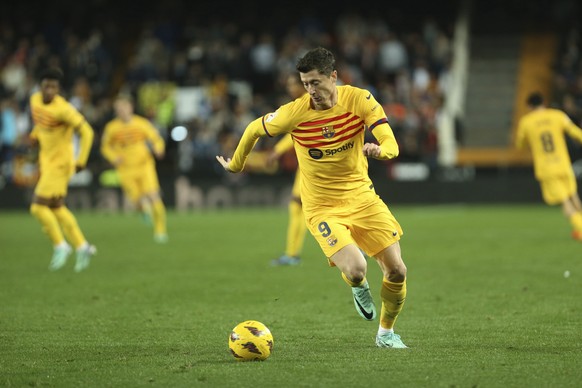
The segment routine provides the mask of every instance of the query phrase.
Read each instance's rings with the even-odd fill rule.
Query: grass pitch
[[[395,327],[410,350],[377,349],[373,343],[378,322],[366,322],[355,313],[350,291],[335,268],[329,268],[311,236],[307,237],[301,266],[273,269],[268,262],[283,251],[287,217],[286,209],[229,210],[168,215],[170,243],[157,246],[137,215],[77,213],[82,229],[99,250],[87,272],[73,273],[74,258],[60,272],[48,272],[51,246],[34,218],[26,212],[0,213],[0,386],[107,387],[157,386],[162,387],[328,387],[351,386],[384,387],[576,387],[582,379],[582,244],[570,240],[568,224],[558,209],[539,205],[515,206],[391,206],[405,233],[400,245],[409,270],[407,303]],[[238,362],[228,353],[227,338],[232,327],[246,319],[260,320],[272,330],[275,342],[273,355],[264,362]],[[368,276],[378,308],[380,275],[377,264],[370,260]]]

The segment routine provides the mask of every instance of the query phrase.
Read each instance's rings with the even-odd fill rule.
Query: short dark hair
[[[538,107],[544,104],[544,99],[541,93],[539,92],[533,92],[528,96],[527,101],[528,106],[533,107]]]
[[[307,52],[303,57],[298,60],[296,67],[297,70],[302,73],[306,73],[316,69],[321,74],[328,76],[335,70],[335,58],[332,52],[322,47],[318,47]]]
[[[59,82],[60,83],[62,83],[64,76],[63,72],[60,68],[52,67],[54,68],[49,68],[44,70],[40,75],[40,81],[42,81],[46,79],[51,80],[55,80]]]

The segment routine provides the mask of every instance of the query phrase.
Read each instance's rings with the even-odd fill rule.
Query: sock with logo
[[[287,232],[286,249],[286,255],[292,257],[298,257],[302,250],[305,238],[306,230],[307,230],[303,213],[302,205],[295,200],[291,200],[289,204],[289,219]]]
[[[347,278],[347,276],[342,272],[341,274],[343,279],[346,283],[352,287],[359,287],[364,285],[368,282],[367,281],[365,277],[364,278],[360,283],[356,283]]]
[[[44,232],[47,234],[54,246],[57,246],[65,241],[61,228],[57,219],[49,207],[44,205],[33,203],[30,208],[30,211],[33,216],[38,219],[42,226]]]
[[[79,248],[86,242],[85,237],[82,232],[75,217],[69,209],[65,206],[52,209],[52,210],[62,228],[67,239],[75,248]]]
[[[406,279],[401,283],[397,283],[384,279],[382,284],[381,293],[382,305],[380,319],[380,327],[387,329],[393,329],[396,320],[398,315],[402,309],[406,298],[407,289],[406,288]]]

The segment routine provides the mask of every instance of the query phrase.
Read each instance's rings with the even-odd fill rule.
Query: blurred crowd
[[[47,66],[60,66],[65,72],[64,96],[83,113],[96,132],[94,148],[89,163],[90,168],[98,172],[109,167],[98,153],[100,137],[105,123],[112,118],[112,100],[119,92],[130,93],[137,99],[136,112],[150,118],[167,141],[167,158],[160,163],[160,169],[187,174],[219,174],[220,170],[214,160],[216,154],[230,155],[247,123],[289,100],[285,90],[285,78],[295,71],[295,62],[307,49],[322,45],[336,53],[339,82],[369,89],[384,107],[401,149],[400,161],[422,162],[436,167],[437,141],[437,119],[447,95],[452,59],[452,32],[456,16],[454,12],[420,16],[397,23],[385,15],[342,11],[330,19],[299,17],[275,28],[261,28],[259,23],[244,23],[232,16],[188,22],[176,7],[140,16],[138,21],[129,19],[128,13],[98,12],[78,5],[69,20],[56,11],[31,13],[19,8],[16,16],[0,18],[0,174],[10,178],[14,173],[14,164],[29,157],[25,139],[32,126],[28,108],[28,96],[37,89],[38,73]],[[574,29],[566,38],[557,70],[556,101],[580,122],[582,108],[582,76],[580,56],[580,32]],[[187,139],[177,142],[172,139],[172,127],[183,126],[187,129]],[[269,149],[279,139],[265,139],[258,144],[259,149]]]

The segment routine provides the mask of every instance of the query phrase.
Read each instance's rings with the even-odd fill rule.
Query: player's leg
[[[564,216],[569,220],[572,228],[572,237],[577,240],[582,240],[582,212],[579,210],[580,206],[580,200],[577,193],[577,186],[574,174],[571,175],[552,179],[541,182],[544,200],[547,204],[552,205],[561,204]]]
[[[145,190],[143,187],[143,180],[142,175],[138,170],[138,172],[131,170],[119,170],[118,173],[120,185],[125,197],[129,200],[133,207],[141,216],[144,223],[148,225],[152,225],[151,205],[145,195]]]
[[[299,171],[296,171],[295,176],[294,183],[292,188],[291,199],[288,206],[288,219],[285,254],[270,263],[275,266],[296,265],[300,264],[300,257],[303,247],[307,229],[303,212],[300,196],[300,176]]]
[[[367,262],[360,250],[355,244],[349,244],[341,249],[333,255],[330,259],[340,270],[344,281],[351,287],[354,303],[356,310],[361,317],[370,321],[376,319],[377,313],[366,277],[367,269]]]
[[[334,208],[332,215],[328,208],[322,213],[306,214],[307,226],[327,258],[330,266],[336,266],[341,272],[343,280],[351,287],[355,307],[359,315],[368,320],[373,320],[376,316],[376,310],[366,277],[367,262],[352,237],[349,227],[349,219],[350,209]]]
[[[167,228],[166,208],[163,202],[159,193],[152,193],[148,197],[152,205],[152,210],[154,229],[154,240],[159,243],[164,243],[168,241]]]
[[[302,251],[307,230],[305,222],[300,199],[295,197],[291,199],[288,208],[288,213],[289,217],[287,226],[286,245],[285,254],[277,259],[273,260],[271,264],[276,266],[295,265],[300,264],[300,255]]]
[[[295,257],[299,258],[303,248],[307,228],[306,227],[305,221],[300,198],[293,197],[289,205],[289,221],[287,237],[286,254],[291,257]]]
[[[53,245],[53,253],[49,267],[50,270],[58,270],[64,266],[71,251],[71,247],[66,242],[58,221],[56,217],[49,206],[52,203],[50,199],[35,195],[32,203],[30,207],[30,212],[40,223],[44,232],[47,234]]]
[[[582,240],[582,213],[577,209],[576,202],[576,198],[571,197],[562,202],[562,209],[564,214],[569,221],[571,225],[572,229],[572,237],[577,240]]]
[[[401,312],[406,296],[406,267],[401,257],[399,241],[403,232],[399,224],[386,205],[375,193],[369,192],[362,195],[371,197],[368,202],[362,202],[362,208],[354,209],[352,236],[360,247],[370,256],[375,258],[381,268],[383,275],[380,295],[382,300],[379,329],[376,338],[376,344],[380,347],[405,348],[399,336],[394,333],[394,326],[397,316]]]
[[[75,271],[79,272],[87,268],[89,265],[91,257],[96,253],[96,248],[87,241],[78,223],[76,218],[70,210],[65,206],[64,200],[56,206],[51,209],[52,210],[63,230],[67,238],[75,248],[76,252],[76,258]]]
[[[382,306],[380,317],[380,323],[376,342],[379,347],[390,347],[401,348],[406,347],[401,341],[399,336],[394,333],[394,326],[397,318],[403,307],[406,297],[407,292],[406,285],[406,275],[407,269],[401,257],[401,252],[399,242],[396,242],[374,256],[381,268],[383,275],[383,279],[381,291]]]
[[[154,164],[150,164],[145,171],[143,183],[143,189],[150,204],[151,204],[152,212],[154,235],[154,241],[160,243],[164,243],[168,241],[167,226],[166,209],[161,197],[159,182],[156,170]]]

